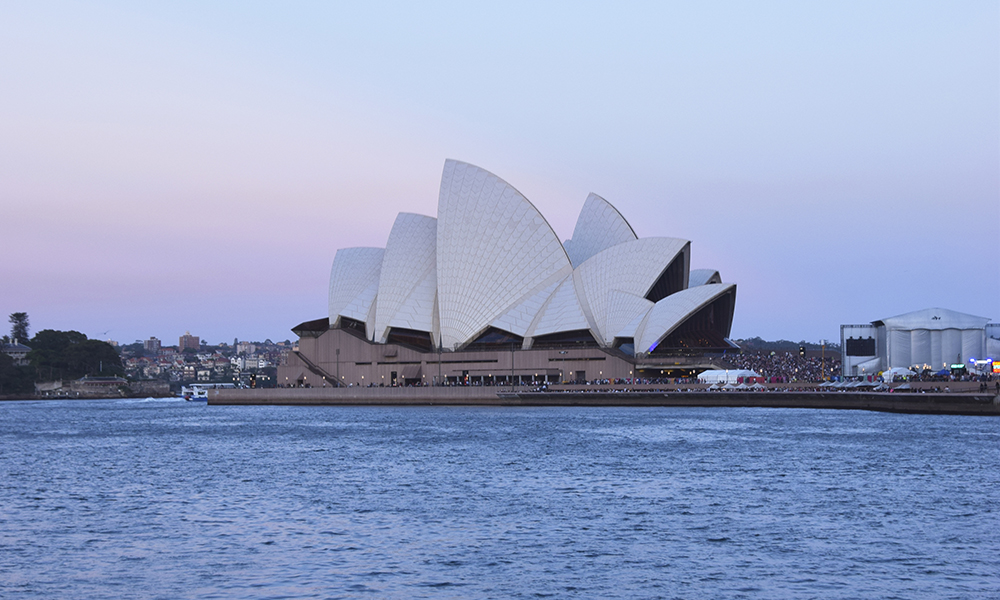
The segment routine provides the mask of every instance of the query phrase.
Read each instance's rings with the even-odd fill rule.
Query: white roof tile
[[[606,318],[605,333],[605,343],[609,345],[613,342],[615,337],[630,337],[634,334],[634,330],[644,315],[654,306],[653,302],[643,297],[613,289],[610,293],[609,305]],[[629,330],[628,325],[631,325],[630,332],[622,336],[623,330]]]

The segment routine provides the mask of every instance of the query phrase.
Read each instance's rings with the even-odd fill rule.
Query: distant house
[[[28,366],[27,354],[31,351],[31,348],[19,343],[15,339],[13,344],[2,344],[3,352],[8,355],[11,356],[16,366]]]

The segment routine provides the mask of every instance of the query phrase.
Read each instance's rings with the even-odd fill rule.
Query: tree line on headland
[[[743,339],[738,339],[734,341],[742,350],[759,351],[794,352],[801,348],[818,351],[823,349],[824,344],[804,341],[795,342],[787,340],[767,341],[758,337]],[[832,342],[827,340],[825,346],[826,351],[832,351],[839,352],[840,348],[839,342]]]
[[[33,393],[35,382],[63,379],[78,379],[85,376],[120,376],[124,374],[121,358],[113,346],[105,342],[88,338],[85,334],[75,331],[42,330],[29,338],[29,321],[27,313],[19,312],[10,315],[11,335],[0,338],[4,348],[9,348],[11,344],[22,344],[31,348],[25,357],[27,364],[21,364],[7,352],[0,352],[0,395]]]

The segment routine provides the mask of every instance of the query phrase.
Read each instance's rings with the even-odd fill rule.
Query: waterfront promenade
[[[710,391],[692,386],[666,389],[636,389],[625,386],[554,386],[562,388],[541,392],[525,387],[519,388],[480,386],[453,386],[448,387],[298,388],[210,390],[208,402],[213,405],[447,405],[462,406],[682,406],[840,409],[933,414],[1000,415],[1000,399],[991,393],[960,392],[940,393],[818,391],[823,388],[790,389],[776,388],[760,391]]]

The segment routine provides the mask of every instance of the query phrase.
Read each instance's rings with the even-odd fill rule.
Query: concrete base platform
[[[647,406],[757,407],[865,410],[906,413],[1000,416],[1000,398],[991,394],[957,393],[789,392],[779,391],[744,392],[658,391],[625,391],[523,392],[495,387],[398,387],[394,388],[289,388],[250,390],[210,390],[208,401],[211,405],[361,405],[548,406]]]

